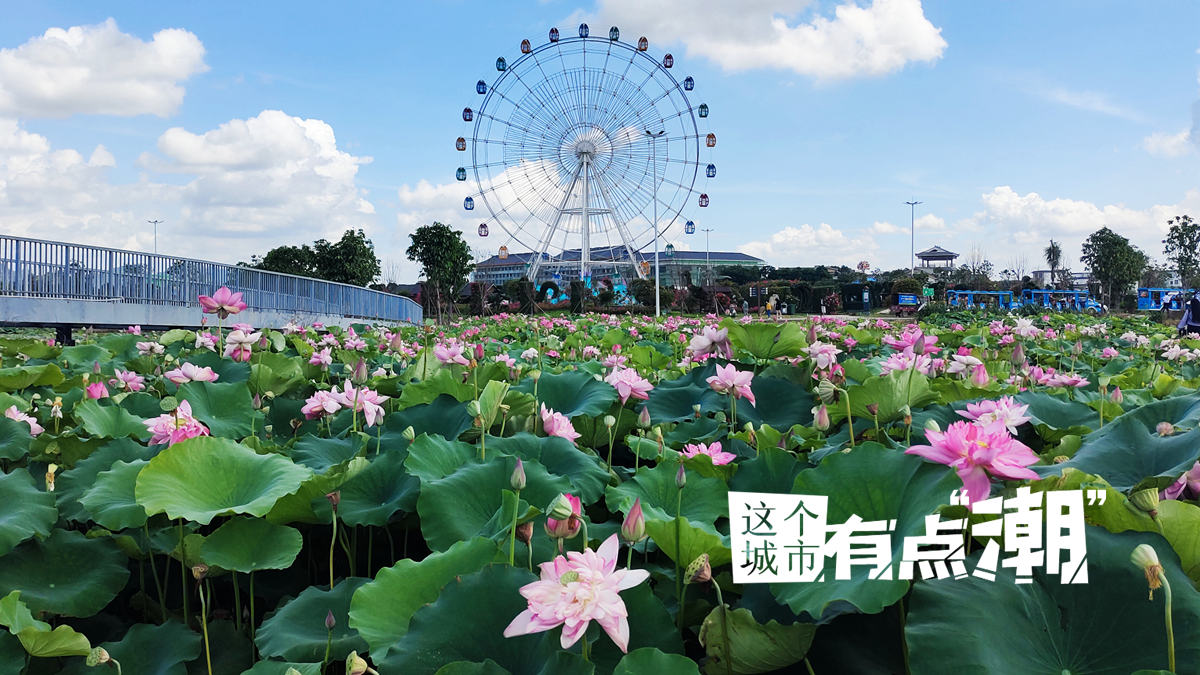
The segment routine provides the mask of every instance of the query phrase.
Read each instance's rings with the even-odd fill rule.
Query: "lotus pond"
[[[1048,316],[899,324],[818,319],[781,324],[729,319],[498,316],[441,326],[258,329],[246,325],[90,335],[72,347],[36,339],[0,339],[0,673],[435,673],[452,674],[693,673],[1061,673],[1200,672],[1200,342],[1141,319]],[[1043,558],[1024,576],[1002,563],[993,578],[873,575],[869,564],[851,564],[847,578],[810,582],[734,583],[741,523],[730,520],[730,491],[826,497],[830,521],[886,521],[892,534],[883,561],[894,569],[904,560],[903,537],[926,533],[927,516],[979,522],[990,498],[1081,490],[1090,496],[1082,507],[1088,583],[1065,583]],[[1006,552],[1022,532],[1006,527],[1000,532],[957,535],[968,573],[995,543]]]

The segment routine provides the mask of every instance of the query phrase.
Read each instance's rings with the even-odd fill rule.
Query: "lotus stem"
[[[189,608],[187,588],[187,577],[189,573],[185,558],[184,535],[183,520],[178,519],[179,545],[181,577],[181,591],[184,622],[185,626],[189,625],[190,621],[189,616]]]
[[[249,574],[249,592],[250,618],[249,622],[251,642],[253,643],[256,631],[255,595],[254,586],[254,573],[252,570]]]
[[[166,615],[165,595],[162,583],[157,572],[157,566],[154,558],[154,554],[150,538],[149,529],[147,520],[143,525],[150,562],[160,605],[160,615],[159,619],[160,623],[166,620]]]
[[[519,504],[520,502],[520,490],[516,490],[516,503],[514,506],[514,511],[510,529],[510,551],[509,562],[510,566],[515,566],[515,533],[517,525]]]
[[[212,675],[212,665],[210,649],[210,642],[207,627],[207,604],[206,595],[203,582],[198,582],[198,590],[201,606],[201,621],[205,652],[205,656],[208,675]]]
[[[855,435],[853,425],[850,400],[848,392],[844,392],[848,425],[850,440],[850,446],[855,448]]]
[[[678,622],[681,633],[682,631],[683,597],[684,587],[682,578],[683,570],[679,559],[682,553],[681,537],[682,487],[677,487],[677,508],[674,521],[675,539],[675,565],[677,612]]]
[[[332,591],[334,584],[334,553],[337,540],[337,522],[338,522],[336,510],[333,511],[331,540],[328,559],[329,568],[329,586]]]
[[[237,579],[237,571],[231,570],[231,576],[233,587],[235,606],[235,629],[240,633],[242,628],[241,623],[241,610],[240,591]]]
[[[1159,578],[1162,583],[1165,597],[1165,626],[1167,639],[1168,655],[1168,670],[1172,672],[1176,672],[1176,665],[1173,628],[1172,611],[1172,592],[1171,587],[1164,571],[1159,570]]]

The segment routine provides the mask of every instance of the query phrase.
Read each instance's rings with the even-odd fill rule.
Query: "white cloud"
[[[205,49],[197,36],[183,29],[162,29],[148,42],[120,31],[112,18],[100,25],[53,28],[15,48],[0,49],[0,114],[24,118],[64,117],[76,114],[102,114],[124,116],[150,114],[165,117],[176,111],[184,97],[183,80],[208,69],[204,62]]]
[[[833,16],[808,15],[812,2],[802,0],[599,0],[596,13],[577,12],[569,19],[573,23],[586,19],[599,26],[618,25],[631,40],[644,33],[653,43],[684,44],[690,58],[706,57],[729,71],[765,68],[785,69],[822,80],[885,75],[901,69],[910,62],[934,62],[941,57],[947,45],[939,30],[924,15],[921,0],[873,0],[864,7],[854,0],[845,1],[834,9]]]
[[[1068,89],[1061,87],[1055,87],[1043,91],[1042,95],[1051,101],[1079,109],[1133,121],[1140,121],[1143,116],[1135,111],[1112,101],[1109,95],[1101,92]]]
[[[748,242],[739,246],[738,251],[764,259],[769,264],[775,266],[806,266],[828,264],[842,264],[853,266],[865,258],[874,264],[870,257],[879,249],[873,238],[853,238],[826,223],[822,223],[815,227],[811,225],[788,226],[770,235],[767,239]]]
[[[919,231],[941,232],[946,230],[947,225],[944,219],[934,214],[924,214],[913,221],[912,225]],[[876,221],[868,229],[869,233],[877,235],[910,234],[910,225],[896,224],[886,221]]]
[[[1154,133],[1143,139],[1143,148],[1151,155],[1170,158],[1178,157],[1191,153],[1195,148],[1191,136],[1191,131],[1186,129],[1175,134],[1163,133]]]

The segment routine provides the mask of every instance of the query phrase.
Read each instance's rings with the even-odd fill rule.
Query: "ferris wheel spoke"
[[[526,90],[532,96],[538,99],[543,106],[549,108],[551,101],[538,92],[521,78],[518,72],[514,70],[515,78]],[[528,55],[534,62],[543,76],[543,83],[548,77],[537,56],[536,51]],[[556,108],[556,113],[555,117],[566,117],[567,111],[560,106]]]

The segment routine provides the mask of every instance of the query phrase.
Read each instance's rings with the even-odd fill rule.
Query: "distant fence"
[[[423,316],[420,305],[408,298],[351,285],[188,258],[0,235],[0,295],[55,299],[102,300],[160,306],[198,306],[197,295],[210,295],[221,285],[244,293],[243,299],[251,309],[268,312],[329,315],[378,321],[420,323]]]

